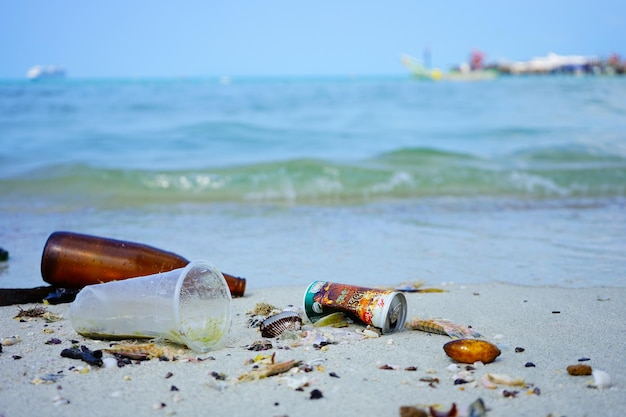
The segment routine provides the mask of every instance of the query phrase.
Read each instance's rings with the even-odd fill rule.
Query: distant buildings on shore
[[[587,74],[598,75],[602,74],[611,75],[621,75],[626,73],[626,62],[623,62],[618,55],[614,54],[606,60],[602,60],[594,57],[588,57],[576,55],[560,55],[552,53],[542,57],[536,57],[526,61],[502,62],[485,66],[485,68],[492,68],[503,74],[571,74],[578,75]]]
[[[436,80],[445,79],[472,80],[485,79],[491,79],[499,75],[542,75],[547,74],[590,75],[626,75],[626,63],[616,54],[611,55],[608,59],[602,59],[577,55],[562,55],[551,53],[542,57],[535,57],[526,61],[503,61],[495,63],[485,63],[485,55],[481,52],[476,50],[471,53],[468,61],[446,72],[433,68],[406,54],[402,56],[402,62],[412,73],[415,78]],[[426,51],[424,62],[428,63],[430,59],[430,51]]]

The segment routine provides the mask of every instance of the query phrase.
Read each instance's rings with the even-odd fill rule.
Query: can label
[[[344,312],[362,322],[381,329],[383,333],[390,333],[400,329],[404,326],[407,308],[406,299],[402,293],[392,291],[321,281],[315,281],[307,288],[304,298],[304,309],[307,316],[313,323],[322,317],[338,311]]]

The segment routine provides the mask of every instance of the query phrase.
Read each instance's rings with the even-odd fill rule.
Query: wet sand
[[[42,318],[14,318],[21,310],[16,306],[0,307],[0,337],[4,342],[16,335],[21,341],[3,346],[0,355],[0,417],[44,415],[91,416],[156,416],[161,415],[284,416],[355,415],[400,416],[402,407],[450,409],[455,403],[460,415],[466,415],[469,405],[481,398],[489,416],[528,415],[536,416],[617,415],[626,408],[624,345],[626,306],[626,288],[585,288],[529,287],[504,284],[448,285],[444,293],[407,293],[408,319],[442,317],[473,329],[502,350],[495,362],[481,366],[456,365],[441,349],[450,337],[409,330],[362,340],[356,332],[364,327],[357,323],[350,326],[351,333],[334,334],[334,343],[321,348],[306,343],[294,346],[295,339],[271,340],[273,349],[253,352],[245,347],[262,339],[258,329],[248,326],[248,312],[260,301],[279,307],[300,306],[305,286],[251,289],[244,298],[233,299],[234,323],[223,348],[204,354],[161,343],[155,345],[170,348],[177,359],[166,361],[157,359],[110,367],[91,366],[80,360],[61,357],[61,351],[76,344],[95,350],[108,348],[111,342],[88,339],[76,334],[68,319],[69,304],[46,306],[47,311],[62,317],[59,321],[47,322]],[[610,386],[596,388],[593,376],[569,376],[566,367],[581,363],[610,374]],[[273,354],[276,363],[294,360],[303,364],[283,374],[255,379],[254,364],[263,370]],[[490,374],[524,381],[515,387],[499,383],[490,388],[483,381]],[[21,305],[25,310],[42,304]]]

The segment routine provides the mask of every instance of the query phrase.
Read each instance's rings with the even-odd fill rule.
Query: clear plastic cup
[[[200,260],[189,263],[186,267],[158,274],[87,286],[80,291],[70,307],[70,319],[73,327],[80,335],[100,339],[126,339],[130,338],[155,339],[161,338],[184,345],[198,352],[205,352],[217,348],[230,329],[232,317],[231,310],[231,295],[227,284],[222,274],[208,261]]]

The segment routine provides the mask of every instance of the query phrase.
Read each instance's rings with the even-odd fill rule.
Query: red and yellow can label
[[[304,302],[304,309],[308,318],[313,322],[326,315],[339,311],[344,312],[366,324],[382,329],[383,333],[395,331],[399,327],[403,326],[406,313],[406,301],[403,294],[392,291],[321,281],[315,281],[310,285],[305,293]]]

